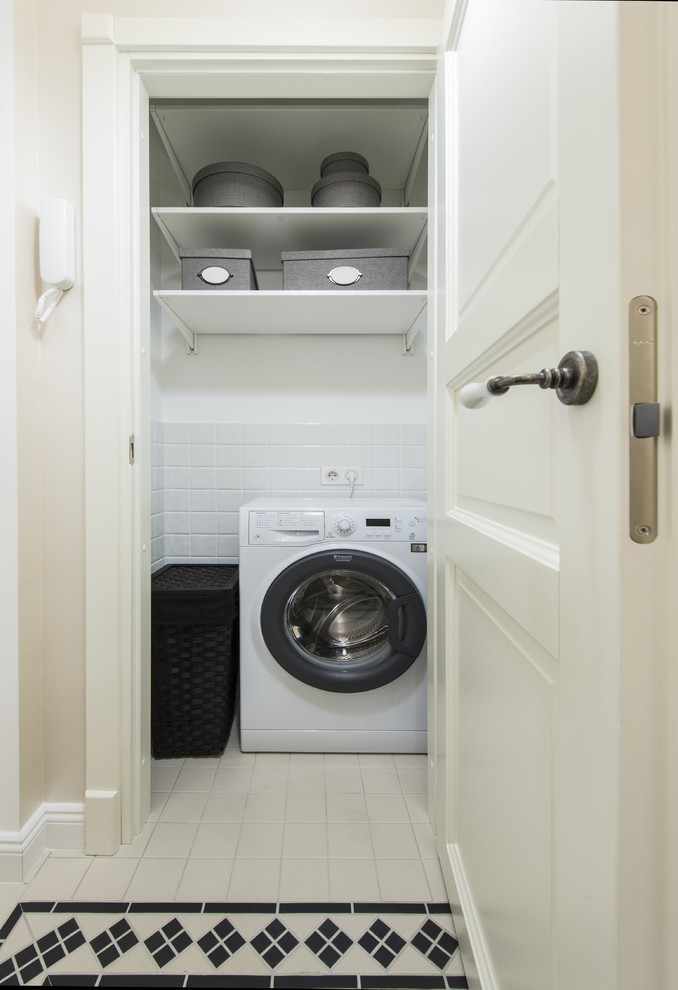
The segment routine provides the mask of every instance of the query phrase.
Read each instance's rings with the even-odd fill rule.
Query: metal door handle
[[[468,408],[478,408],[486,405],[493,396],[505,394],[512,387],[518,385],[535,384],[544,389],[554,389],[560,401],[568,405],[582,405],[588,402],[596,389],[598,378],[598,364],[594,355],[587,351],[572,351],[563,356],[556,369],[543,369],[539,372],[512,376],[492,376],[484,382],[471,383],[460,390],[460,402]]]
[[[415,591],[393,599],[388,603],[387,618],[387,631],[389,644],[394,651],[410,656],[417,656],[419,651],[415,649],[412,643],[401,640],[398,629],[399,610],[413,609],[413,620],[417,616],[421,618],[418,609],[419,596]]]

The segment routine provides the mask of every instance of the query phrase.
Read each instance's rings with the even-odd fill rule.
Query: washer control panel
[[[366,543],[408,542],[426,548],[426,508],[420,505],[385,507],[375,501],[372,506],[362,506],[358,503],[347,507],[332,505],[326,509],[280,508],[253,508],[247,512],[247,541],[249,545],[275,545],[306,546],[329,541],[336,542],[346,541]]]
[[[389,513],[362,510],[347,512],[337,512],[328,515],[327,521],[326,536],[329,539],[350,537],[354,540],[373,542],[426,542],[426,516],[414,509],[407,509]]]

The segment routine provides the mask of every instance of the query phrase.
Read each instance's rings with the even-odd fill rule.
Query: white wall
[[[3,563],[0,569],[0,668],[3,688],[0,694],[0,751],[4,754],[0,764],[0,831],[16,831],[20,824],[19,793],[18,597],[17,471],[16,342],[12,329],[16,322],[14,244],[15,211],[14,206],[14,153],[0,156],[0,186],[6,193],[0,198],[0,227],[7,233],[0,242],[0,297],[4,300],[3,359],[0,363],[0,421],[3,425],[0,437],[0,457],[3,467],[0,477],[0,559]],[[4,135],[14,134],[14,100],[13,13],[10,5],[6,3],[0,6],[0,127]]]
[[[404,357],[400,337],[297,337],[200,337],[198,357],[187,357],[184,339],[175,330],[164,337],[160,386],[162,394],[162,418],[167,422],[248,422],[351,423],[374,422],[390,423],[425,422],[426,355],[424,334],[416,339],[414,357]]]

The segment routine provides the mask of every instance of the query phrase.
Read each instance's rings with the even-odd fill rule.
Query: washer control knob
[[[334,527],[339,535],[346,536],[354,532],[356,528],[356,522],[349,516],[345,515],[341,515],[334,518]]]

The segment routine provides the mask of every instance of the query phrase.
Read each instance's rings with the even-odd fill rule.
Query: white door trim
[[[88,14],[82,18],[83,66],[83,253],[85,414],[86,676],[86,852],[113,855],[121,841],[129,841],[144,821],[144,745],[150,717],[143,703],[149,664],[147,639],[142,643],[150,596],[143,597],[144,575],[150,572],[144,545],[142,509],[145,433],[143,376],[150,374],[142,352],[149,333],[148,285],[137,278],[147,241],[148,192],[139,168],[145,153],[139,110],[146,90],[152,97],[301,97],[311,92],[314,96],[427,98],[434,78],[438,21],[361,21],[360,31],[345,22],[268,22],[225,19],[116,18],[110,15]],[[131,435],[143,438],[135,467],[129,466],[128,442]]]

